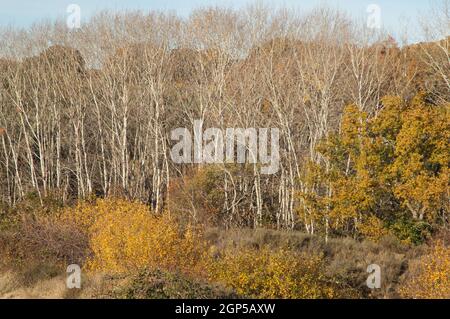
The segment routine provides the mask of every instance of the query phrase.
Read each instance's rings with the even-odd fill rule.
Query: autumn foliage
[[[403,222],[411,225],[410,233],[397,233],[400,239],[416,242],[424,239],[425,233],[417,234],[428,226],[435,225],[448,218],[449,208],[450,124],[449,103],[437,104],[427,98],[427,94],[420,94],[408,102],[396,97],[387,97],[382,100],[382,105],[375,115],[370,116],[353,105],[348,106],[344,112],[339,132],[330,135],[320,143],[317,149],[322,156],[321,160],[309,163],[303,179],[307,189],[299,193],[302,204],[298,211],[324,232],[339,232],[351,230],[352,234],[360,234],[369,238],[378,239],[390,231],[396,232]]]
[[[104,12],[87,19],[79,31],[69,30],[63,21],[38,24],[29,29],[0,28],[0,257],[0,266],[25,273],[26,278],[63,272],[68,263],[79,263],[87,276],[107,275],[132,278],[124,296],[177,296],[176,292],[167,293],[160,285],[182,290],[185,297],[197,290],[200,297],[216,295],[210,285],[220,285],[245,298],[448,297],[448,241],[435,242],[450,226],[450,72],[447,4],[438,7],[431,19],[422,19],[425,33],[422,44],[399,43],[384,30],[368,29],[366,25],[337,9],[320,6],[306,12],[254,5],[237,10],[217,7],[195,10],[187,17],[161,12]],[[238,138],[232,150],[226,149],[227,160],[210,163],[203,155],[212,144],[204,133],[201,140],[188,139],[196,150],[181,163],[173,158],[178,132],[194,132],[198,124],[205,130],[259,132],[256,143],[251,136]],[[363,279],[368,264],[379,263],[390,282],[377,291],[370,291]],[[264,146],[278,169],[274,173],[262,173]],[[237,161],[238,154],[253,151],[252,143],[258,146],[258,161]],[[278,130],[270,145],[263,145],[260,134],[265,128]],[[219,147],[228,134],[218,134],[215,141]]]
[[[235,289],[238,294],[258,298],[307,299],[330,298],[341,298],[355,296],[354,292],[339,286],[337,282],[327,276],[322,256],[296,253],[288,249],[283,249],[272,251],[267,247],[258,250],[246,249],[238,251],[229,250],[225,252],[223,257],[213,262],[210,266],[210,278],[215,281],[221,282]]]
[[[91,259],[87,261],[87,269],[110,273],[134,271],[146,267],[155,268],[174,269],[189,272],[194,272],[204,250],[197,234],[192,228],[181,230],[178,225],[166,215],[160,216],[153,215],[145,204],[118,199],[97,199],[93,204],[84,202],[64,212],[63,218],[74,219],[77,223],[87,229],[93,254]]]
[[[405,279],[405,284],[400,290],[401,295],[406,298],[427,299],[450,299],[450,247],[446,246],[443,242],[437,242],[431,250],[416,263],[411,266],[411,274]]]

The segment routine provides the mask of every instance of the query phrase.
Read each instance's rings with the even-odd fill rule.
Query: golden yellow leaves
[[[213,246],[209,247],[202,239],[198,231],[188,227],[182,232],[179,225],[164,215],[154,216],[144,204],[118,199],[98,199],[93,202],[84,202],[73,208],[64,210],[59,219],[74,222],[80,227],[87,229],[92,255],[87,264],[87,269],[108,273],[119,273],[132,272],[144,268],[178,271],[196,276],[206,277],[213,282],[218,282],[234,289],[239,294],[243,296],[266,298],[329,298],[350,296],[351,292],[341,288],[337,283],[326,275],[324,260],[321,256],[299,253],[289,249],[270,249],[266,247],[259,249],[226,249],[222,251],[214,251]]]
[[[360,144],[360,140],[364,136],[367,114],[360,111],[356,105],[350,105],[345,108],[344,113],[342,120],[341,127],[341,131],[342,141],[343,145],[350,149],[355,148]]]
[[[448,115],[449,105],[436,105],[426,104],[426,95],[420,94],[414,99],[409,108],[402,113],[402,126],[396,137],[395,158],[391,169],[392,173],[399,177],[394,190],[396,195],[408,208],[415,217],[422,218],[441,208],[448,191],[450,152],[450,119]]]
[[[359,225],[359,232],[366,238],[372,241],[377,242],[383,238],[385,236],[389,234],[389,232],[385,227],[382,220],[377,217],[373,215],[372,215],[368,217],[360,224]]]
[[[223,283],[236,290],[237,294],[259,298],[286,298],[290,299],[299,298],[331,298],[345,295],[346,291],[338,289],[336,284],[329,278],[325,274],[324,264],[321,256],[300,254],[289,250],[271,250],[266,247],[259,250],[245,249],[238,252],[232,250],[226,251],[222,258],[214,261],[209,266],[211,279]]]
[[[332,228],[344,227],[349,225],[368,238],[377,239],[383,234],[382,223],[374,218],[386,221],[393,216],[400,218],[406,214],[412,219],[433,221],[438,212],[448,213],[448,205],[450,154],[450,129],[449,104],[435,105],[429,102],[425,94],[420,94],[408,103],[397,97],[387,97],[382,100],[383,108],[371,118],[354,104],[345,108],[339,133],[330,135],[315,148],[322,155],[323,161],[308,164],[302,181],[305,189],[301,194],[303,211],[314,212],[319,228],[326,220]],[[362,223],[364,228],[353,227]]]
[[[450,298],[450,247],[446,246],[441,242],[437,242],[430,253],[422,257],[418,263],[410,267],[412,274],[406,283],[404,287],[400,289],[401,296],[407,298],[434,299],[446,299]]]
[[[174,269],[188,272],[195,271],[197,262],[203,253],[203,248],[196,232],[189,228],[183,232],[179,230],[179,225],[166,216],[154,216],[144,204],[118,199],[99,199],[93,204],[84,203],[65,212],[65,218],[73,218],[80,225],[88,229],[90,244],[93,255],[88,264],[88,269],[112,273],[132,271],[145,267],[155,268]]]

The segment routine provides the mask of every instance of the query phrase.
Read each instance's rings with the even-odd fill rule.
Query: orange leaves
[[[2,136],[6,134],[6,129],[1,127],[0,128],[0,136]]]

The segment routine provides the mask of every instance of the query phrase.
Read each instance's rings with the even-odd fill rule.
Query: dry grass
[[[247,252],[251,261],[255,252],[258,257],[258,251],[266,251],[267,256],[266,261],[276,260],[277,253],[285,251],[286,256],[322,256],[321,277],[330,278],[337,286],[357,292],[351,296],[366,298],[398,298],[405,279],[414,274],[414,267],[428,251],[426,245],[418,246],[407,245],[392,237],[383,237],[378,242],[360,241],[349,238],[332,238],[326,243],[322,238],[295,231],[280,231],[265,229],[229,229],[210,228],[204,231],[202,237],[194,237],[204,243],[203,248],[193,257],[205,256],[198,260],[205,277],[209,260],[216,260],[218,265],[225,260],[228,252]],[[23,214],[0,233],[0,251],[3,257],[0,266],[0,297],[5,298],[92,298],[119,297],[111,291],[120,286],[128,291],[125,295],[132,296],[134,291],[140,296],[154,296],[152,289],[157,287],[154,274],[148,273],[144,276],[136,273],[126,274],[124,278],[110,277],[111,273],[101,274],[106,269],[96,269],[83,274],[83,290],[69,290],[65,288],[66,268],[68,264],[75,263],[86,266],[85,261],[92,255],[91,239],[79,225],[66,218],[59,218],[57,214],[39,213]],[[101,227],[102,231],[108,230],[107,240],[100,242],[111,243],[111,238],[117,240],[118,233],[121,237],[126,229],[135,229],[128,224],[134,222],[136,230],[142,230],[142,221],[150,218],[146,209],[141,219],[129,218],[116,209],[117,213],[110,215],[108,227]],[[367,266],[371,264],[379,264],[382,270],[382,289],[371,290],[366,287]],[[170,246],[171,256],[177,256],[182,259],[174,259],[177,264],[182,263],[188,249],[177,244]],[[171,271],[177,276],[184,272],[178,268],[168,267],[159,262],[153,265],[152,272],[156,265],[163,267],[163,271]],[[204,293],[203,286],[197,286],[195,277],[191,285],[187,284],[186,294],[192,293],[191,289]],[[171,296],[174,292],[172,288],[179,284],[191,283],[178,276],[175,283],[167,281]],[[266,269],[260,269],[256,265],[247,272],[249,276],[259,272],[266,274]],[[143,207],[130,205],[124,202],[123,211],[130,210],[130,214],[136,217],[135,211],[129,207]],[[152,263],[142,262],[136,270],[152,266]],[[113,201],[105,209],[122,207]],[[110,251],[103,246],[96,246],[99,252]],[[227,280],[239,275],[227,272],[226,276]],[[449,236],[446,232],[438,236],[444,241]],[[92,209],[97,210],[98,206],[92,205],[90,213],[82,216],[92,216]],[[268,289],[273,289],[270,279],[267,285]],[[123,220],[123,224],[117,223],[119,215]],[[162,246],[162,250],[166,255],[170,252]],[[184,268],[193,268],[183,262]],[[284,272],[290,270],[289,265],[286,265]],[[230,258],[230,263],[234,265],[234,259]],[[134,244],[142,243],[141,239]],[[134,248],[129,253],[136,252]]]
[[[337,278],[339,282],[360,292],[363,298],[399,298],[398,288],[401,283],[401,279],[408,270],[408,261],[422,255],[426,247],[406,245],[392,237],[383,237],[378,243],[367,241],[358,241],[351,238],[332,238],[326,243],[322,238],[305,234],[300,232],[291,232],[261,229],[235,229],[224,231],[217,228],[212,228],[205,232],[206,239],[211,243],[216,253],[229,248],[240,249],[256,249],[267,246],[275,250],[286,247],[297,252],[311,255],[318,254],[323,254],[326,266],[326,274],[333,278]],[[368,276],[367,267],[371,264],[378,264],[382,270],[382,289],[370,290],[366,285],[366,280]]]

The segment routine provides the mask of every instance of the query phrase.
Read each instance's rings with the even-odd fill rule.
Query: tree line
[[[36,24],[28,30],[5,28],[0,31],[0,199],[11,207],[31,194],[41,201],[51,195],[65,202],[75,198],[121,196],[147,202],[157,214],[166,210],[184,220],[226,226],[299,228],[311,233],[358,234],[366,221],[390,223],[403,216],[409,220],[422,220],[432,216],[448,224],[449,111],[450,71],[448,24],[448,7],[442,6],[424,31],[429,40],[418,44],[400,45],[384,31],[371,30],[337,10],[321,7],[302,14],[255,5],[242,10],[210,8],[195,11],[187,18],[159,12],[115,14],[103,12],[85,22],[80,29],[68,30],[63,21]],[[274,175],[261,175],[258,163],[201,165],[172,163],[170,131],[181,126],[191,130],[196,120],[202,120],[204,127],[231,128],[278,128],[280,132],[280,170]]]

